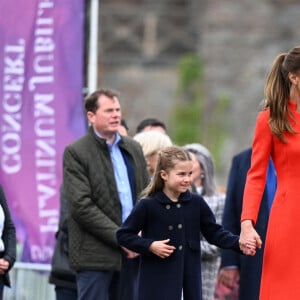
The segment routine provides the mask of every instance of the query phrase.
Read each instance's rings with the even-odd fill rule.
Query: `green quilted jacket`
[[[121,266],[121,250],[116,241],[116,232],[121,224],[121,207],[116,184],[114,177],[114,172],[108,147],[105,140],[96,136],[92,128],[90,128],[87,134],[70,145],[65,148],[63,160],[63,175],[64,185],[69,211],[68,225],[69,233],[69,249],[70,267],[78,271],[81,270],[120,270]],[[145,161],[142,150],[139,144],[131,138],[122,136],[120,143],[121,150],[126,152],[131,161],[135,175],[135,183],[136,201],[140,192],[147,184],[149,179]]]

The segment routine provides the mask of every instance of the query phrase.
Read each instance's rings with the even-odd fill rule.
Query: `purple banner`
[[[59,189],[62,179],[62,154],[66,145],[86,132],[85,116],[82,108],[83,66],[83,38],[84,0],[39,0],[21,1],[1,0],[0,9],[0,93],[1,97],[0,114],[0,143],[1,159],[0,182],[4,189],[17,230],[17,234],[21,255],[20,260],[26,262],[49,263],[51,259],[55,240],[54,235],[57,229],[59,218]]]

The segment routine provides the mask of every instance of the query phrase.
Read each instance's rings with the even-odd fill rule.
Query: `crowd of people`
[[[300,117],[300,45],[277,56],[268,75],[265,86],[265,98],[257,117],[252,146],[233,157],[225,191],[217,189],[213,156],[207,147],[198,143],[175,145],[169,135],[165,123],[155,118],[148,118],[139,122],[134,135],[129,136],[127,123],[122,117],[119,93],[109,89],[100,89],[87,96],[84,103],[87,119],[90,125],[86,134],[66,147],[63,156],[63,180],[60,193],[60,219],[50,273],[49,282],[55,285],[56,300],[163,300],[167,299],[178,300],[266,300],[298,299],[300,295],[298,272],[300,261],[294,259],[300,251],[300,245],[291,233],[298,231],[298,166]],[[16,255],[16,241],[15,228],[11,218],[2,187],[0,193],[0,300],[4,285],[10,286],[9,271],[13,266]]]
[[[226,193],[218,191],[215,176],[214,160],[209,150],[203,145],[196,143],[181,146],[175,145],[168,134],[165,123],[155,118],[146,118],[139,123],[133,136],[128,135],[128,125],[122,117],[118,93],[112,90],[101,89],[85,98],[85,108],[90,125],[89,132],[83,137],[66,147],[63,160],[64,182],[61,188],[61,207],[59,227],[49,282],[55,285],[56,298],[60,300],[91,299],[129,299],[168,299],[167,294],[173,299],[194,299],[213,300],[221,259],[220,248],[233,249],[238,255],[242,254],[239,244],[239,233],[233,234],[221,225]],[[153,216],[150,207],[136,211],[149,198],[154,199],[153,204],[157,201],[163,204],[158,212],[154,206],[154,214],[163,215],[166,209],[171,213],[173,208],[179,211],[167,221],[163,216],[163,224]],[[249,241],[248,247],[254,249],[254,244]],[[67,260],[66,264],[61,262],[61,258]]]

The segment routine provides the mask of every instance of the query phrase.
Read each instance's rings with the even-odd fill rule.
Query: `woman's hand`
[[[156,255],[162,258],[166,258],[170,256],[175,250],[176,248],[173,246],[166,244],[171,240],[169,239],[165,239],[167,240],[155,241],[150,245],[150,246],[149,250]]]
[[[253,256],[256,252],[256,248],[261,248],[262,242],[259,235],[257,233],[254,228],[251,220],[243,220],[241,224],[241,231],[240,238],[239,242],[241,251],[243,251],[244,254]]]

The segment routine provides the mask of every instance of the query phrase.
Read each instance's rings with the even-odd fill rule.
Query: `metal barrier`
[[[48,283],[48,279],[50,268],[50,264],[40,264],[26,263],[16,262],[13,268],[10,272],[10,275],[12,287],[10,288],[4,287],[4,295],[3,299],[8,300],[55,300],[54,285]]]

